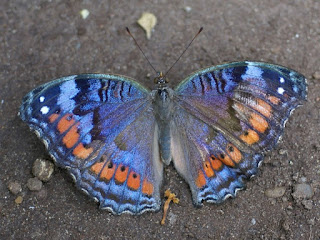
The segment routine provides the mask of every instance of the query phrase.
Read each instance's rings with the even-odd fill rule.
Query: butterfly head
[[[154,80],[154,83],[157,84],[158,88],[164,88],[168,82],[168,79],[167,81],[165,74],[164,76],[162,72],[158,72],[157,75]]]

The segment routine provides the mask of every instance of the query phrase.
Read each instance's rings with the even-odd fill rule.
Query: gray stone
[[[187,13],[191,12],[192,8],[189,6],[185,6],[184,9]]]
[[[288,151],[284,149],[280,149],[279,152],[280,155],[283,155],[288,154]]]
[[[12,181],[14,182],[9,182],[8,187],[9,191],[15,195],[16,195],[22,191],[22,188],[20,183],[16,181]]]
[[[314,224],[315,226],[315,219],[313,218],[308,220],[307,221],[308,224],[313,226]]]
[[[313,74],[313,78],[319,80],[320,78],[320,71],[318,71]]]
[[[309,199],[313,196],[314,192],[311,186],[312,185],[310,185],[306,183],[300,183],[295,185],[295,190],[293,194],[292,195],[295,200],[302,199]]]
[[[307,182],[307,178],[306,177],[302,177],[299,179],[301,183],[306,183]]]
[[[285,187],[276,187],[272,189],[268,189],[265,191],[265,195],[270,198],[277,198],[282,197],[285,193],[285,189],[286,191]]]
[[[311,200],[302,200],[302,202],[301,202],[305,209],[311,210],[313,206],[313,201]]]
[[[173,225],[176,223],[177,219],[177,215],[171,212],[169,212],[168,215],[168,219],[170,224]]]
[[[49,181],[51,177],[54,170],[54,165],[51,161],[43,159],[37,158],[39,159],[36,159],[33,165],[32,170],[33,175],[39,179],[40,180],[45,182]]]
[[[27,186],[30,189],[28,190],[35,191],[40,191],[42,187],[42,181],[39,180],[39,179],[35,177],[36,178],[32,178],[28,179]]]
[[[283,230],[288,231],[290,230],[290,225],[288,221],[286,220],[284,220],[282,224],[282,226]]]
[[[256,224],[256,219],[254,218],[251,219],[251,224],[254,225]]]

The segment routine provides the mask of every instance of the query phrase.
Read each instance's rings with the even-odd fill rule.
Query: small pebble
[[[280,155],[284,155],[288,153],[288,151],[284,149],[280,149],[279,152]]]
[[[10,182],[8,185],[8,188],[11,193],[15,195],[16,195],[22,191],[22,188],[20,183],[16,181],[12,181],[14,182]]]
[[[292,179],[295,181],[297,181],[299,177],[299,173],[298,172],[292,176]]]
[[[256,223],[256,222],[255,218],[252,218],[251,223],[253,225],[257,224]]]
[[[177,219],[177,215],[171,212],[169,212],[168,217],[169,222],[172,226],[173,225],[176,223]]]
[[[273,205],[275,205],[277,202],[275,199],[271,198],[270,199],[270,203]]]
[[[312,209],[313,205],[313,201],[311,200],[304,200],[301,202],[305,209],[310,210]]]
[[[23,197],[22,196],[18,196],[15,200],[16,205],[17,204],[21,204],[23,200]]]
[[[315,219],[314,218],[312,219],[307,220],[307,222],[308,224],[313,226],[314,224],[315,226]]]
[[[39,191],[38,191],[36,195],[38,199],[46,199],[48,195],[46,188],[43,188]]]
[[[306,177],[302,177],[298,180],[302,183],[306,183],[307,182],[307,178]]]
[[[42,183],[39,179],[35,177],[36,178],[32,178],[28,179],[27,186],[30,189],[28,190],[35,191],[40,191],[42,187]]]
[[[290,226],[287,220],[285,220],[284,222],[283,220],[282,227],[285,231],[289,231],[290,230]]]
[[[51,161],[43,159],[37,158],[33,164],[32,171],[33,175],[39,179],[40,180],[45,182],[49,181],[51,177],[54,170],[54,165]]]
[[[268,197],[273,198],[277,198],[282,197],[285,193],[285,189],[286,191],[285,187],[276,187],[272,189],[268,189],[265,191],[265,195]]]
[[[84,19],[86,19],[89,15],[90,14],[89,10],[85,9],[82,9],[80,12],[81,17]]]
[[[313,195],[314,193],[312,188],[309,184],[305,183],[300,183],[295,185],[295,190],[293,194],[292,192],[292,195],[295,200],[302,199],[310,199]]]
[[[191,12],[192,8],[189,6],[185,6],[184,9],[187,13]]]
[[[317,80],[319,80],[320,78],[320,71],[316,71],[313,75],[313,78]]]

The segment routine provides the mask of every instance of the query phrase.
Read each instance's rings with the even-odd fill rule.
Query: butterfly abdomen
[[[173,107],[172,98],[173,94],[173,90],[164,86],[163,88],[156,90],[152,91],[153,99],[153,109],[155,114],[156,120],[159,130],[159,144],[161,157],[163,162],[168,165],[171,160],[171,149],[170,144],[171,140],[170,131],[170,122],[172,121]]]

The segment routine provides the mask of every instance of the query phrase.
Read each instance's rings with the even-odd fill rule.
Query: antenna
[[[156,73],[158,73],[149,60],[146,56],[145,54],[139,45],[136,40],[131,33],[128,27],[126,27],[126,29],[128,33],[134,41],[136,45],[137,45],[139,49],[142,53],[143,55],[146,59],[149,64]]]
[[[190,43],[189,43],[185,49],[174,63],[164,75],[164,77],[166,76],[175,65],[180,59],[186,51],[190,46],[197,36],[202,32],[203,28],[202,26],[197,33],[193,38]]]

